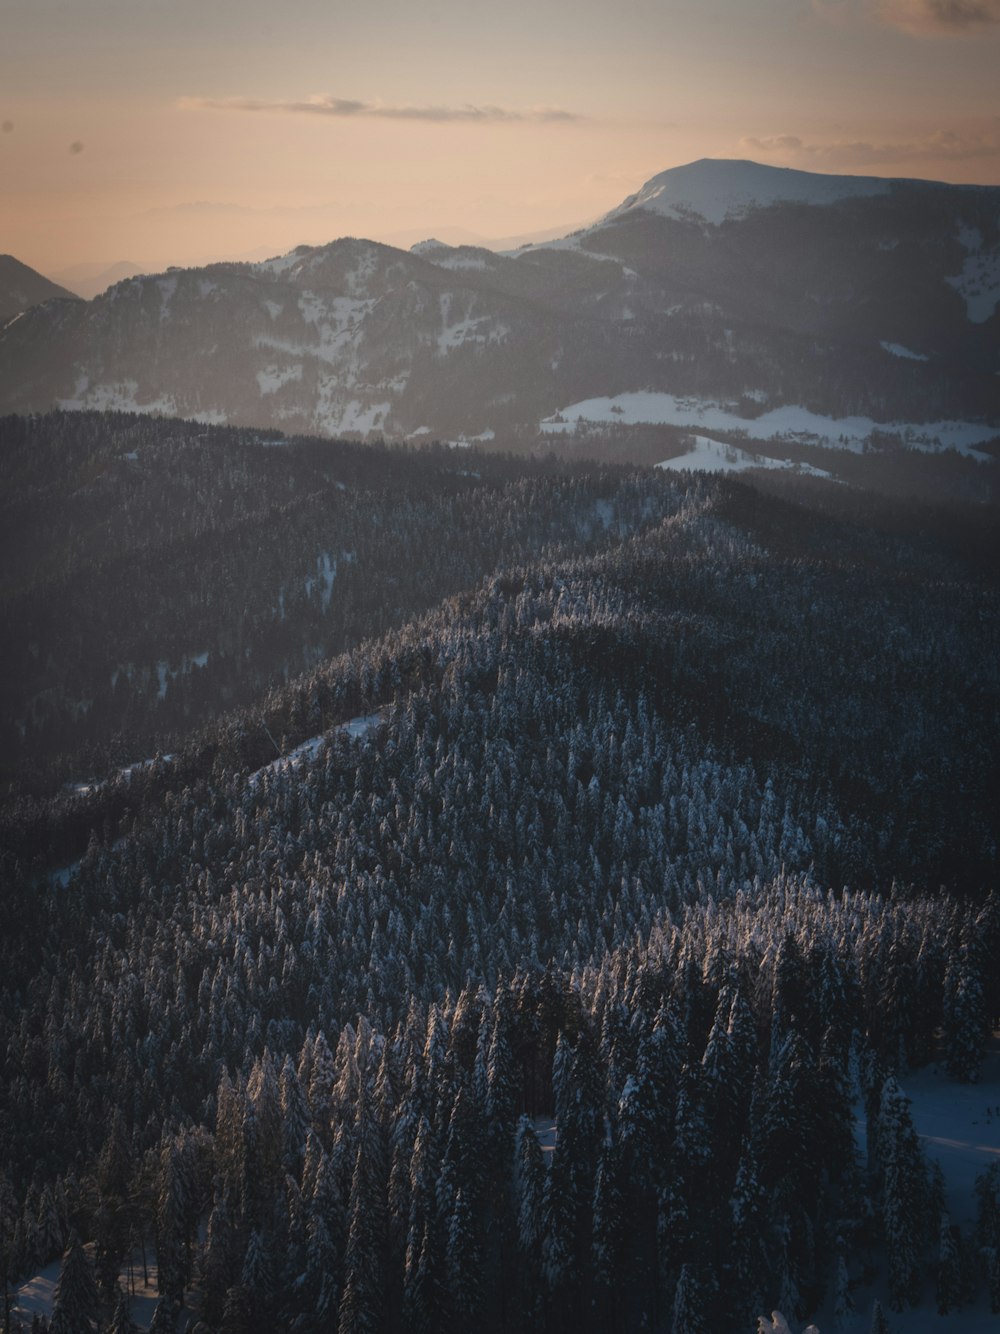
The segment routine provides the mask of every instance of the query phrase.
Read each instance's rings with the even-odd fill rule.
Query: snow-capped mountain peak
[[[854,197],[887,194],[890,188],[888,180],[872,177],[827,175],[765,165],[748,160],[706,158],[662,172],[648,180],[637,193],[629,197],[602,220],[607,222],[642,208],[674,218],[697,218],[713,225],[756,209],[784,202],[826,205]]]

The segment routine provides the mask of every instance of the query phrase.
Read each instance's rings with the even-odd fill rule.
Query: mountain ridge
[[[115,408],[329,435],[541,442],[549,420],[568,406],[639,392],[681,398],[742,416],[751,439],[756,415],[793,405],[828,418],[827,443],[836,443],[835,420],[857,415],[885,425],[969,419],[1000,423],[1000,189],[793,172],[737,161],[706,159],[659,174],[604,219],[563,239],[501,254],[481,247],[421,243],[407,251],[361,238],[343,238],[250,263],[227,262],[124,279],[87,305],[41,307],[0,333],[0,410]],[[622,435],[628,423],[604,421],[594,425]],[[644,425],[664,426],[661,412]]]
[[[0,327],[32,307],[42,302],[55,299],[75,301],[79,299],[76,294],[61,286],[10,254],[0,254]]]

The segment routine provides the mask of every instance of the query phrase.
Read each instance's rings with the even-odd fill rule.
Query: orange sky
[[[0,248],[51,274],[83,261],[165,265],[289,248],[354,233],[407,245],[423,236],[502,238],[579,225],[604,212],[657,171],[702,156],[739,156],[812,170],[1000,182],[1000,0],[620,0],[507,0],[504,6],[459,0],[283,0],[0,0]]]

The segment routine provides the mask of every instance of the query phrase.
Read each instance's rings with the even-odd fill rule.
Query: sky
[[[114,0],[0,0],[0,249],[50,275],[127,260],[149,267],[254,257],[354,234],[404,245],[434,234],[445,241],[504,240],[558,234],[594,220],[661,170],[703,157],[737,157],[818,171],[1000,184],[1000,0]]]

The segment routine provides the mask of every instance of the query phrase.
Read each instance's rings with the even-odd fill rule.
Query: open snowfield
[[[809,464],[796,464],[789,460],[782,460],[755,454],[732,445],[702,436],[694,436],[695,448],[688,452],[655,465],[658,469],[672,471],[722,472],[738,473],[753,469],[792,471],[816,477],[831,478],[833,474]]]
[[[940,421],[931,423],[879,422],[866,416],[828,417],[796,405],[779,406],[751,420],[714,402],[657,391],[637,391],[579,401],[542,420],[539,429],[544,433],[572,433],[578,423],[631,425],[644,424],[679,426],[701,431],[738,432],[759,440],[786,440],[860,452],[874,432],[896,435],[907,448],[931,452],[949,448],[983,460],[989,457],[974,447],[1000,435],[1000,428],[989,424],[960,421]]]

